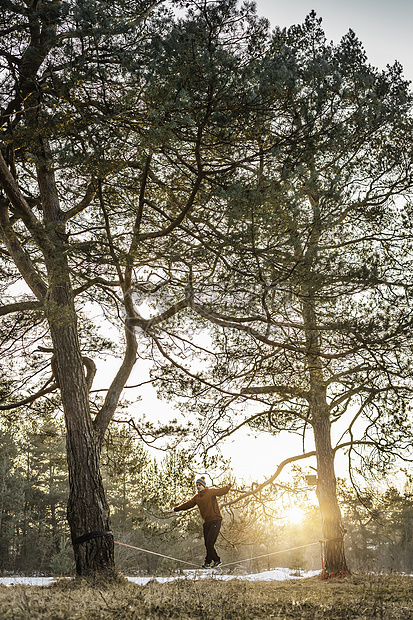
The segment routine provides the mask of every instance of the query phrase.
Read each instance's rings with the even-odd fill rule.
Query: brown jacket
[[[208,522],[222,519],[222,517],[216,497],[227,494],[230,489],[231,485],[227,485],[221,488],[209,488],[207,487],[198,493],[188,501],[178,506],[174,507],[175,512],[189,509],[197,505],[199,509],[204,522]]]

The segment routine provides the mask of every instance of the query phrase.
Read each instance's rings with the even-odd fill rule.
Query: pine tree
[[[171,352],[173,383],[168,378],[166,364],[158,375],[160,389],[177,398],[187,389],[189,411],[196,405],[202,427],[196,433],[214,444],[244,424],[277,435],[285,431],[302,434],[304,452],[287,458],[254,494],[275,480],[286,465],[309,457],[317,459],[317,492],[326,547],[326,569],[331,572],[347,571],[343,540],[345,531],[337,498],[334,462],[337,450],[348,449],[351,462],[361,457],[384,470],[399,456],[409,456],[412,429],[409,414],[411,366],[411,225],[409,201],[413,186],[411,135],[412,96],[398,63],[381,72],[368,65],[362,45],[351,30],[338,45],[329,44],[314,12],[303,25],[275,31],[249,76],[259,104],[250,108],[254,122],[239,135],[239,151],[249,152],[249,163],[238,161],[238,181],[221,193],[222,216],[206,227],[205,239],[192,264],[191,306],[214,341],[210,358],[204,347],[198,372],[192,369],[200,354],[186,342],[187,363],[178,365],[179,351]],[[342,437],[333,431],[340,424]]]
[[[107,504],[99,464],[104,436],[140,350],[142,357],[152,329],[188,307],[188,295],[180,296],[185,258],[181,245],[184,236],[190,246],[198,225],[191,223],[189,234],[183,225],[214,188],[233,172],[227,161],[231,132],[242,123],[244,104],[235,72],[243,60],[234,56],[233,37],[247,46],[257,28],[251,6],[237,12],[234,0],[222,0],[199,7],[197,2],[186,3],[191,10],[190,19],[173,21],[160,2],[150,0],[103,2],[20,2],[3,4],[0,10],[1,56],[4,60],[1,75],[0,235],[3,243],[2,258],[8,298],[0,313],[9,324],[18,316],[19,333],[11,341],[30,340],[26,362],[19,370],[26,393],[22,395],[25,403],[58,389],[65,414],[69,486],[68,515],[78,574],[85,575],[114,568],[114,550]],[[104,338],[98,337],[102,314],[116,333],[119,365],[107,387],[105,400],[96,407],[90,391]],[[149,321],[139,312],[150,296],[159,313]],[[27,359],[37,354],[38,339],[42,340],[43,364],[37,359],[42,372],[37,374]],[[87,312],[95,315],[92,338],[84,337]],[[22,283],[17,293],[7,287],[17,281]],[[49,358],[54,375],[44,370]],[[8,406],[23,404],[10,397]],[[35,381],[43,379],[41,390]]]

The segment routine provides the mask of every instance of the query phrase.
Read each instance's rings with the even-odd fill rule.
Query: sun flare
[[[288,522],[292,524],[300,524],[303,519],[305,515],[305,513],[303,509],[298,506],[293,506],[289,508],[285,511],[285,516]]]

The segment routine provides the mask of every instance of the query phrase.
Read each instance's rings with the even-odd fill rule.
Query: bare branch
[[[0,306],[0,316],[3,316],[17,312],[21,312],[27,310],[36,310],[42,308],[42,304],[38,301],[32,300],[34,301],[26,301],[18,302],[11,304]]]
[[[57,384],[50,379],[49,379],[43,387],[39,391],[32,395],[20,401],[6,405],[0,405],[0,410],[5,411],[12,410],[24,406],[33,402],[39,398],[54,391],[58,389]]]
[[[39,246],[42,250],[50,253],[54,253],[55,248],[39,220],[35,216],[24,196],[22,194],[5,161],[0,151],[0,182],[11,204],[23,221],[28,229],[36,240]],[[8,210],[7,205],[1,204],[2,211]],[[11,225],[7,214],[7,219],[11,228]],[[8,247],[11,254],[13,254]]]
[[[46,285],[38,272],[34,266],[28,253],[23,249],[11,224],[9,219],[7,206],[0,203],[0,233],[5,244],[19,270],[27,284],[38,299],[43,300],[46,296],[48,290]],[[1,173],[0,178],[1,181]]]
[[[196,179],[191,193],[184,208],[183,208],[179,214],[168,226],[161,230],[142,234],[137,237],[137,241],[141,241],[163,237],[168,235],[182,223],[187,215],[192,209],[195,199],[203,181],[204,175],[201,168]]]
[[[283,396],[286,395],[302,398],[308,401],[310,396],[309,392],[305,390],[298,388],[283,386],[258,386],[256,387],[249,387],[241,389],[241,394],[271,394],[275,393]]]
[[[349,447],[360,446],[374,446],[378,445],[373,441],[369,440],[350,440],[352,441],[345,442],[337,445],[333,450],[334,454],[335,453],[339,450]]]
[[[136,360],[137,350],[137,343],[135,334],[135,330],[130,328],[128,322],[125,326],[126,345],[122,364],[119,369],[108,390],[103,406],[95,417],[94,424],[95,431],[100,441],[102,442],[106,430],[113,416],[119,401],[122,392],[131,372]]]
[[[268,479],[261,484],[256,487],[252,490],[244,493],[239,497],[234,500],[225,503],[221,505],[222,508],[233,505],[246,498],[253,496],[257,494],[263,489],[273,483],[287,465],[294,462],[316,456],[316,451],[312,451],[307,453],[290,457],[286,459],[279,464],[275,473]]]
[[[290,351],[304,355],[308,354],[307,348],[292,345],[285,343],[272,340],[253,328],[242,324],[242,320],[235,317],[229,320],[227,318],[223,319],[221,315],[196,303],[192,302],[190,307],[201,316],[213,323],[222,327],[246,332],[255,339],[274,348],[276,353],[285,350]],[[345,350],[339,353],[324,353],[320,351],[318,354],[320,358],[331,360],[336,359],[341,359],[357,352],[359,348],[355,347],[354,348]]]
[[[97,188],[97,183],[96,179],[92,179],[89,184],[86,191],[84,198],[76,205],[71,209],[65,212],[64,215],[65,222],[67,222],[78,214],[86,209],[91,203],[93,199],[96,194]]]
[[[136,317],[128,317],[127,322],[129,325],[139,327],[145,332],[151,329],[151,328],[164,322],[182,310],[190,306],[191,304],[189,299],[185,298],[174,304],[164,312],[150,319],[144,319],[138,316]]]
[[[120,285],[119,281],[114,280],[112,281],[107,280],[101,277],[97,277],[90,280],[81,286],[73,290],[73,294],[75,297],[80,294],[86,291],[90,288],[98,284],[102,286],[111,288],[118,287]]]

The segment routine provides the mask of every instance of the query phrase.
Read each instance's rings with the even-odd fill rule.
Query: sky
[[[272,27],[278,26],[285,27],[302,23],[307,15],[314,9],[318,16],[322,18],[322,23],[327,39],[338,43],[343,35],[351,29],[355,32],[365,49],[370,63],[381,69],[397,60],[403,65],[405,77],[413,82],[413,47],[412,40],[413,6],[412,0],[348,0],[344,1],[330,0],[292,0],[288,2],[277,0],[256,0],[258,14],[267,17],[270,21]]]

